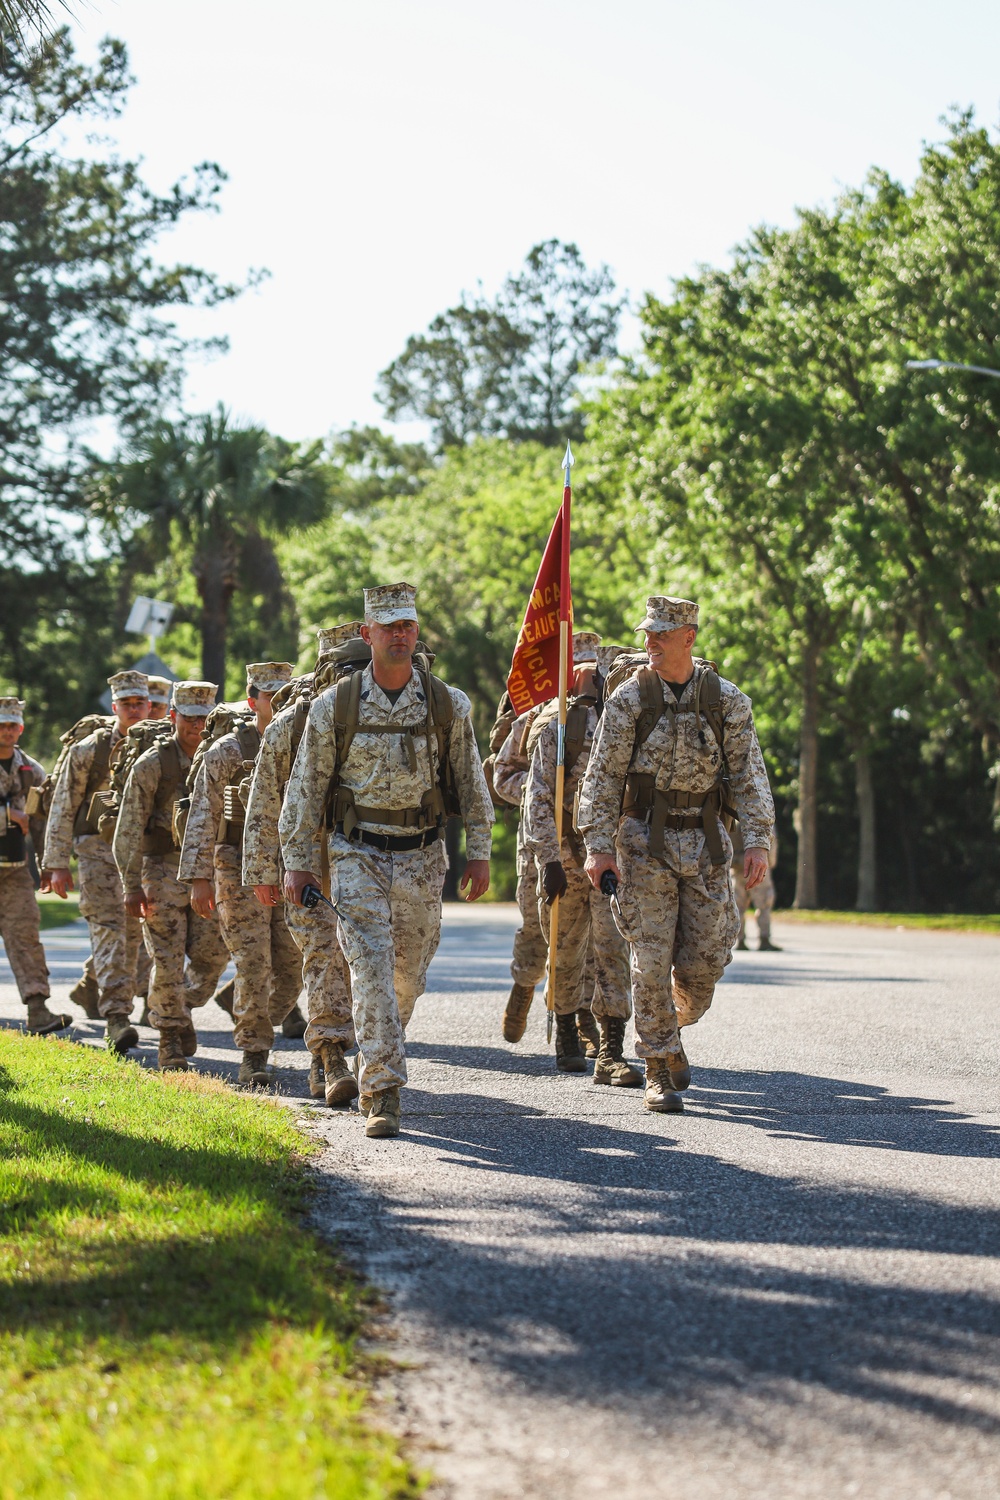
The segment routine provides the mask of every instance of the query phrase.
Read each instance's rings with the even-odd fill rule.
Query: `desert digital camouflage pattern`
[[[49,974],[40,937],[40,918],[33,881],[26,865],[0,867],[0,933],[21,999],[26,1002],[35,997],[48,998],[50,994]],[[26,795],[25,785],[41,785],[45,778],[43,766],[15,746],[9,771],[0,764],[0,800],[23,812]],[[22,722],[11,717],[16,710],[8,708],[8,722]],[[31,778],[22,778],[21,767],[27,767]],[[17,704],[20,700],[12,699],[4,702]]]
[[[322,903],[310,911],[284,903],[285,921],[301,955],[303,984],[306,992],[308,1023],[304,1040],[311,1053],[318,1053],[324,1041],[334,1042],[346,1050],[354,1048],[355,1036],[348,970],[337,936],[337,919]],[[281,885],[285,871],[280,857],[279,824],[283,794],[292,770],[294,713],[294,705],[280,712],[265,729],[253,774],[246,813],[243,846],[243,880],[247,887]],[[318,873],[322,860],[322,838],[317,828],[313,855],[309,866]]]
[[[99,988],[98,1011],[104,1019],[130,1014],[134,996],[140,991],[139,959],[142,948],[140,920],[126,916],[120,877],[111,847],[96,834],[73,835],[73,827],[84,802],[99,743],[109,735],[112,751],[122,737],[116,724],[111,730],[100,730],[71,746],[55,783],[47,824],[42,866],[47,870],[67,869],[75,848],[79,866],[80,913],[89,923],[94,975]],[[114,695],[116,683],[138,693],[133,680],[144,676],[130,671],[109,679]],[[107,790],[106,778],[97,790]]]
[[[352,842],[335,833],[328,839],[332,899],[338,908],[338,933],[350,971],[356,1033],[362,1056],[360,1088],[367,1095],[406,1083],[402,1029],[424,987],[427,967],[440,938],[440,898],[447,863],[441,840],[428,847],[395,853]],[[395,810],[418,806],[438,776],[437,736],[413,733],[411,759],[404,735],[364,734],[365,724],[424,725],[428,714],[422,683],[415,671],[394,704],[376,685],[370,665],[363,672],[358,729],[338,778],[362,807]],[[323,822],[336,756],[332,693],[326,691],[313,703],[288,785],[280,822],[283,855],[287,869],[315,871],[316,835]],[[459,689],[449,688],[454,710],[449,752],[466,830],[468,859],[489,859],[493,809],[472,727],[470,701]],[[380,824],[361,820],[359,828],[385,833]]]
[[[583,1007],[588,987],[592,993],[590,1004],[595,1016],[628,1019],[631,1013],[628,955],[625,942],[616,929],[607,898],[593,888],[583,869],[583,846],[572,825],[576,794],[585,774],[598,723],[597,707],[589,706],[583,746],[572,767],[566,769],[564,781],[563,841],[560,847],[555,822],[555,790],[558,729],[555,720],[545,725],[535,746],[524,790],[524,838],[537,866],[536,902],[540,926],[547,938],[551,909],[546,903],[542,880],[545,864],[560,861],[567,877],[567,890],[560,898],[559,934],[556,951],[554,1010],[559,1015],[572,1013]],[[593,950],[593,981],[587,986],[588,951]]]
[[[244,1051],[269,1051],[274,1042],[274,1025],[280,1025],[295,1004],[302,986],[301,958],[286,926],[282,907],[265,907],[257,900],[252,887],[243,885],[241,848],[216,841],[224,810],[223,800],[227,786],[240,782],[247,769],[236,733],[221,736],[205,751],[195,779],[179,863],[178,878],[187,885],[198,879],[214,882],[220,931],[236,969],[233,1015],[235,1044]]]
[[[143,923],[143,938],[152,962],[148,999],[150,1023],[162,1032],[185,1031],[191,1024],[191,1009],[205,1004],[211,997],[229,958],[216,913],[208,920],[198,917],[189,906],[189,888],[178,879],[179,852],[161,855],[142,854],[142,841],[160,782],[161,764],[156,745],[138,757],[126,784],[115,832],[113,848],[125,895],[144,891],[152,906]],[[181,769],[186,771],[192,762],[178,747]]]
[[[532,851],[525,845],[522,797],[530,766],[524,748],[531,723],[537,710],[530,710],[515,721],[494,762],[494,785],[499,795],[521,809],[516,842],[516,899],[522,922],[514,935],[511,971],[513,983],[533,988],[544,978],[547,961],[547,936],[539,922],[537,896],[537,871]]]
[[[580,791],[578,822],[590,854],[615,853],[622,877],[619,893],[622,934],[629,943],[638,1055],[662,1058],[680,1051],[678,1027],[693,1024],[710,1007],[715,986],[730,958],[740,923],[729,879],[730,840],[722,829],[725,863],[713,866],[702,828],[665,830],[663,862],[649,855],[649,826],[631,816],[618,825],[627,770],[654,774],[658,789],[708,793],[719,781],[721,754],[708,721],[697,724],[693,713],[665,713],[631,762],[641,697],[634,679],[627,680],[607,700]],[[769,846],[774,820],[773,802],[747,696],[724,678],[721,683],[724,751],[730,779],[729,792],[741,820],[748,845]],[[677,703],[681,707],[693,705],[698,676],[706,669],[698,666]]]

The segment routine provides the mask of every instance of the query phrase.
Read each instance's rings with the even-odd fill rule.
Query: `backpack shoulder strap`
[[[255,760],[260,747],[261,737],[254,722],[249,720],[238,720],[236,727],[236,735],[241,757],[244,762]]]
[[[666,705],[660,681],[654,669],[644,665],[637,670],[635,677],[640,693],[640,713],[637,720],[633,748],[633,758],[640,747],[649,737],[666,710]]]
[[[582,751],[586,736],[588,718],[589,704],[584,702],[572,704],[567,713],[566,735],[564,755],[565,759],[565,769],[567,774],[572,770]]]
[[[704,714],[721,751],[723,750],[724,718],[722,706],[721,679],[715,664],[710,661],[703,663],[705,669],[700,675],[696,690],[695,712]]]
[[[354,672],[339,681],[334,688],[334,723],[338,771],[345,761],[358,728],[360,713],[361,692],[363,672]]]
[[[294,702],[290,742],[290,764],[294,763],[304,732],[312,700],[308,696],[302,695]]]

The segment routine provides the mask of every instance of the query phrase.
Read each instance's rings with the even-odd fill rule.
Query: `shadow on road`
[[[683,1122],[665,1119],[662,1138],[589,1120],[554,1120],[523,1108],[498,1118],[493,1099],[425,1097],[414,1091],[405,1135],[457,1170],[494,1174],[475,1190],[459,1176],[423,1214],[419,1200],[393,1201],[389,1177],[382,1180],[384,1197],[362,1193],[355,1176],[338,1181],[336,1157],[328,1156],[318,1220],[358,1226],[337,1232],[346,1252],[378,1256],[370,1273],[381,1278],[398,1266],[407,1272],[401,1297],[408,1312],[475,1346],[476,1358],[535,1390],[615,1408],[648,1404],[651,1426],[669,1425],[673,1412],[729,1404],[735,1389],[784,1384],[781,1401],[797,1400],[813,1386],[887,1406],[924,1412],[947,1424],[1000,1432],[994,1404],[1000,1357],[1000,1306],[991,1295],[968,1290],[962,1278],[953,1293],[910,1286],[898,1264],[885,1284],[844,1272],[843,1250],[998,1257],[997,1215],[974,1207],[947,1207],[914,1194],[824,1185],[754,1170],[683,1149],[677,1139]],[[422,1102],[445,1111],[441,1117],[419,1115]],[[467,1213],[472,1200],[481,1204],[478,1222]],[[553,1181],[585,1191],[552,1191]]]

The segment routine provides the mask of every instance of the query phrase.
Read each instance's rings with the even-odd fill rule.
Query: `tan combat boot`
[[[576,1024],[584,1054],[587,1059],[596,1059],[599,1053],[601,1045],[601,1037],[596,1020],[590,1008],[583,1008],[576,1013]]]
[[[665,1058],[647,1058],[644,1100],[645,1109],[655,1112],[683,1112],[684,1106],[680,1093],[675,1091],[671,1085],[671,1077]]]
[[[244,1051],[238,1077],[238,1084],[258,1088],[266,1088],[270,1086],[272,1079],[267,1067],[268,1057],[268,1051]]]
[[[116,1014],[107,1019],[107,1050],[115,1055],[124,1056],[129,1050],[138,1046],[138,1033],[126,1014]]]
[[[230,979],[218,989],[212,997],[214,1002],[227,1014],[232,1018],[234,1014],[235,986],[235,979]]]
[[[309,1075],[309,1091],[312,1098],[318,1100],[325,1099],[325,1071],[322,1056],[318,1053],[312,1053]]]
[[[643,1082],[642,1075],[624,1059],[623,1052],[626,1021],[616,1018],[601,1018],[600,1025],[601,1044],[594,1070],[593,1081],[595,1085],[606,1085],[622,1087],[640,1087]]]
[[[160,1032],[158,1048],[158,1068],[162,1071],[188,1071],[188,1065],[181,1042],[181,1034],[176,1031]]]
[[[54,1013],[48,1009],[47,997],[37,995],[26,998],[27,1014],[27,1029],[31,1034],[44,1035],[68,1028],[72,1023],[72,1016]]]
[[[69,992],[70,1001],[82,1008],[88,1019],[100,1019],[100,1013],[98,1004],[100,992],[96,977],[86,970]]]
[[[345,1060],[342,1047],[332,1042],[324,1042],[321,1051],[322,1062],[324,1071],[324,1094],[327,1105],[331,1107],[346,1106],[359,1095],[359,1087],[355,1076]]]
[[[684,1092],[691,1084],[691,1070],[682,1044],[678,1035],[676,1050],[669,1052],[664,1060],[670,1076],[671,1087],[678,1092]]]
[[[303,1039],[307,1026],[307,1022],[298,1004],[286,1015],[281,1028],[283,1037],[290,1039]]]
[[[197,1051],[197,1035],[193,1021],[189,1019],[185,1026],[180,1029],[177,1034],[180,1040],[183,1051],[185,1057],[193,1057]]]
[[[511,988],[503,1016],[502,1027],[502,1035],[507,1042],[515,1043],[523,1037],[525,1030],[528,1013],[535,993],[534,987],[516,983]]]
[[[362,1112],[367,1115],[365,1131],[366,1136],[373,1138],[397,1137],[400,1129],[400,1090],[396,1087],[375,1093],[362,1101]]]
[[[557,1070],[574,1073],[586,1073],[586,1062],[577,1027],[576,1013],[556,1016],[556,1029],[555,1046]]]

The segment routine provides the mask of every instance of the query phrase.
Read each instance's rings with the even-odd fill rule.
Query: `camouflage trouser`
[[[148,995],[151,967],[151,960],[142,940],[141,925],[137,922],[138,932],[136,968],[135,994],[145,999]],[[86,958],[83,968],[83,976],[97,982],[97,978],[93,955],[91,952]],[[138,919],[126,919],[130,921]]]
[[[511,974],[515,983],[534,988],[544,977],[547,959],[547,938],[539,923],[536,892],[537,874],[534,858],[528,850],[522,850],[519,831],[517,855],[518,876],[516,897],[521,916],[521,924],[514,937]]]
[[[148,856],[143,858],[142,885],[154,908],[143,922],[143,935],[152,963],[149,997],[150,1024],[162,1032],[184,1030],[191,1020],[190,1008],[202,1006],[210,999],[229,958],[216,912],[210,919],[200,918],[189,906],[190,889],[177,880],[178,855]]]
[[[265,907],[256,898],[253,888],[242,885],[241,857],[239,849],[221,844],[215,851],[215,887],[218,915],[222,936],[236,967],[234,1006],[234,1044],[244,1051],[269,1051],[273,1045],[275,1029],[295,1005],[302,986],[302,960],[285,922],[283,906]]]
[[[349,967],[356,1034],[361,1057],[360,1085],[363,1095],[407,1083],[403,1035],[417,998],[424,991],[427,969],[440,940],[441,896],[447,865],[444,843],[440,840],[427,848],[398,853],[384,852],[363,844],[351,844],[338,833],[330,838],[331,898],[338,907],[338,935]]]
[[[48,998],[50,994],[49,975],[43,947],[40,940],[40,916],[33,883],[27,867],[22,866],[0,866],[0,936],[22,1000],[35,997]]]
[[[80,837],[74,843],[79,866],[80,912],[88,923],[92,948],[93,973],[99,988],[98,1008],[102,1018],[130,1015],[137,988],[137,968],[139,951],[142,947],[140,920],[126,916],[119,872],[110,846],[98,836],[93,834]]]
[[[286,902],[287,926],[301,954],[303,981],[307,997],[308,1023],[304,1040],[311,1053],[318,1053],[324,1041],[334,1042],[345,1050],[350,1050],[356,1044],[349,975],[337,933],[337,919],[327,907],[321,904],[309,911]]]
[[[695,1023],[710,1007],[716,983],[730,961],[740,919],[729,880],[728,862],[731,851],[725,834],[726,863],[712,866],[701,829],[664,832],[664,862],[653,859],[648,852],[648,827],[635,819],[625,818],[618,833],[617,858],[622,877],[619,893],[622,934],[629,943],[638,1056],[661,1057],[677,1049],[679,1027]]]
[[[631,1013],[628,950],[612,919],[609,901],[595,889],[582,869],[577,868],[567,857],[563,862],[568,888],[559,901],[554,1010],[556,1014],[568,1014],[590,1006],[595,1016],[627,1019]],[[539,923],[547,939],[552,909],[546,905],[542,876],[539,872],[536,896]]]
[[[745,940],[745,923],[748,907],[752,905],[756,913],[759,937],[762,942],[770,941],[771,913],[775,903],[775,890],[772,876],[769,869],[763,882],[749,892],[747,892],[742,867],[742,858],[730,868],[731,870],[735,898],[740,917],[739,940]]]

